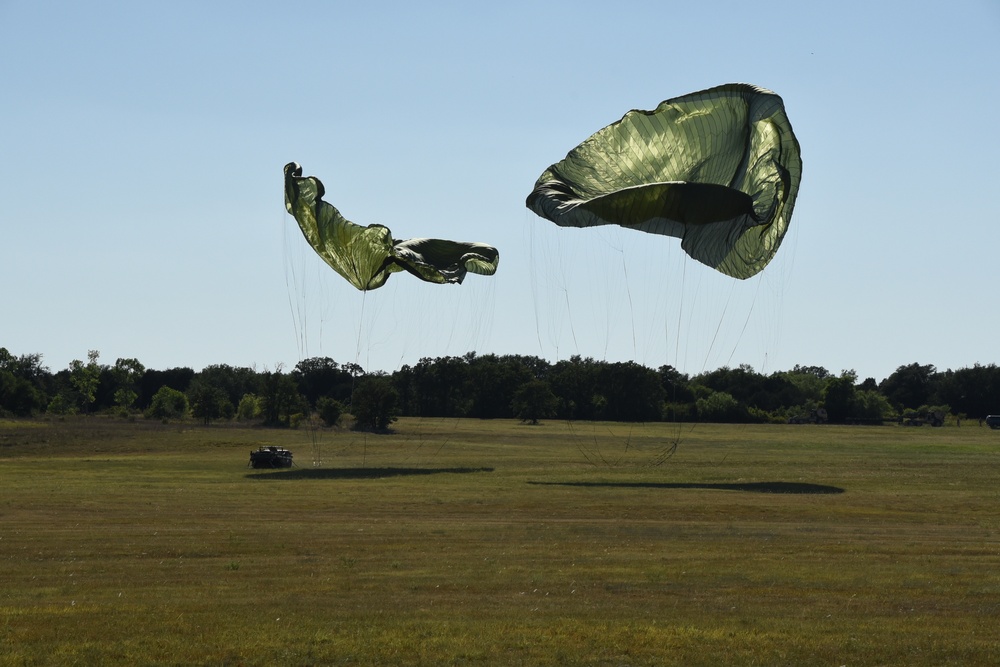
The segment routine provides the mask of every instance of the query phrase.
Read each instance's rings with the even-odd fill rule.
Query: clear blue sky
[[[496,352],[537,355],[554,361],[574,354],[657,366],[668,362],[690,373],[746,363],[765,373],[805,364],[882,379],[902,364],[935,364],[940,370],[999,362],[1000,161],[1000,2],[989,0],[934,2],[522,2],[60,2],[0,0],[0,344],[15,355],[38,353],[53,372],[97,349],[104,364],[129,356],[154,369],[215,364],[288,369],[305,356],[324,356],[387,372],[425,356]],[[740,283],[685,258],[676,240],[623,230],[562,230],[523,207],[537,175],[587,136],[634,108],[726,82],[749,82],[779,92],[803,149],[803,180],[789,234],[776,260],[760,277]],[[399,237],[427,236],[492,243],[502,252],[496,277],[469,276],[463,286],[429,286],[403,274],[369,295],[355,291],[312,255],[282,203],[282,166],[293,159],[326,183],[327,199],[355,223],[384,223]]]

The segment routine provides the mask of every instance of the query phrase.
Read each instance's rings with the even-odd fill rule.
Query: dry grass
[[[513,664],[525,665],[914,664],[992,665],[1000,661],[1000,495],[996,487],[1000,434],[984,428],[746,427],[546,423],[536,428],[505,421],[402,420],[390,437],[325,431],[279,431],[87,419],[58,422],[0,422],[0,664],[412,665]],[[264,443],[293,448],[299,468],[264,472],[245,469],[249,451]],[[651,465],[679,438],[678,452],[659,466]]]

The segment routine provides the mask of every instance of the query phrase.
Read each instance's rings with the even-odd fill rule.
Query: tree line
[[[335,425],[348,413],[357,429],[384,430],[399,416],[431,417],[514,418],[532,422],[547,418],[639,422],[664,421],[750,423],[784,422],[881,423],[887,420],[939,423],[946,414],[951,419],[980,419],[1000,409],[1000,368],[992,364],[945,371],[915,363],[899,367],[880,383],[870,377],[860,382],[854,370],[834,374],[819,366],[796,366],[790,370],[763,374],[746,365],[688,376],[667,365],[655,369],[631,362],[609,362],[576,356],[553,363],[535,356],[484,354],[425,358],[390,373],[368,372],[354,363],[339,363],[328,357],[307,358],[288,371],[212,365],[197,372],[187,366],[162,370],[147,369],[136,359],[119,358],[112,364],[101,363],[99,351],[89,351],[86,360],[73,360],[68,367],[55,373],[43,365],[41,354],[15,356],[0,347],[0,417],[111,413],[160,419],[234,420],[294,428],[303,419],[316,418]]]

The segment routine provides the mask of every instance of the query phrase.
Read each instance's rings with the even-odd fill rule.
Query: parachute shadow
[[[286,470],[250,473],[245,476],[250,479],[276,480],[315,479],[377,479],[404,476],[416,476],[440,474],[465,474],[470,473],[493,472],[495,468],[489,467],[469,468],[465,467],[443,468],[401,468],[389,467],[387,468],[299,468]]]
[[[723,483],[678,483],[640,482],[550,482],[528,481],[534,485],[590,487],[621,488],[693,489],[739,491],[751,493],[786,494],[809,494],[828,495],[844,493],[845,489],[838,487],[818,484],[774,481],[769,482]]]

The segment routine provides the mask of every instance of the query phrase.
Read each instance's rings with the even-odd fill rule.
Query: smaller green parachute
[[[332,205],[322,199],[326,189],[317,177],[302,177],[302,167],[292,161],[284,167],[286,209],[296,220],[308,243],[327,264],[359,290],[372,290],[384,285],[391,273],[406,271],[425,281],[435,283],[461,283],[468,272],[484,275],[494,275],[500,258],[497,249],[486,244],[424,238],[395,240],[387,227],[376,224],[363,226],[350,222]]]
[[[683,250],[695,259],[727,275],[743,280],[761,271],[777,252],[791,218],[802,172],[800,149],[778,94],[749,84],[729,84],[664,101],[653,111],[631,110],[620,120],[596,132],[541,175],[525,204],[537,214],[565,228],[614,224],[646,232],[680,238]]]

